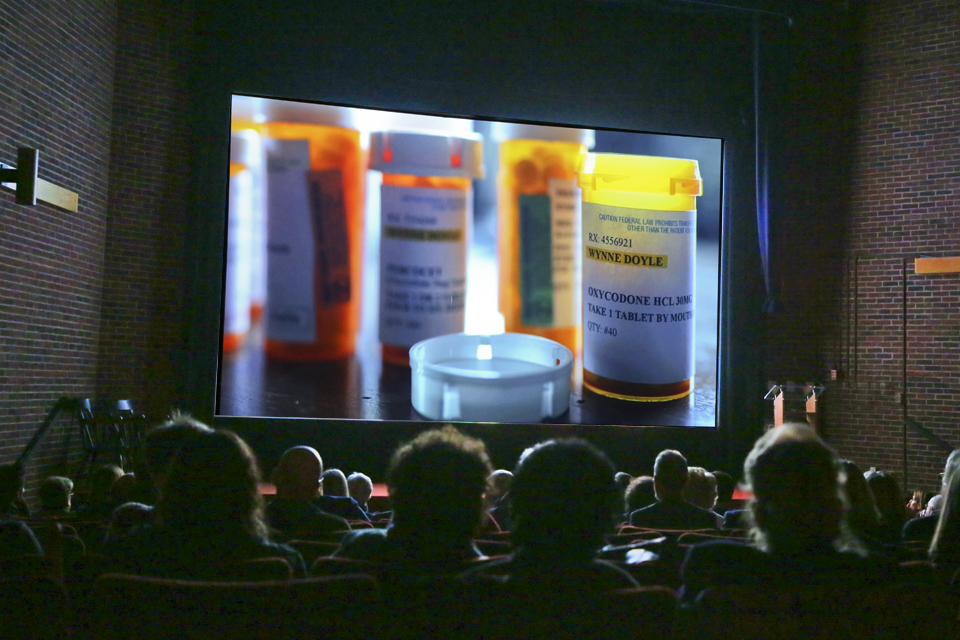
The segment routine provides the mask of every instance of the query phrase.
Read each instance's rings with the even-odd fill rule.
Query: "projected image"
[[[357,420],[422,420],[712,427],[716,425],[721,140],[438,116],[233,96],[221,346],[217,415],[227,416],[300,417]]]

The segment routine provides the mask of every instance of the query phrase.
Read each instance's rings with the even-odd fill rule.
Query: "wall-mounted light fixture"
[[[27,148],[18,148],[18,166],[14,168],[0,163],[0,185],[16,192],[16,203],[27,205],[36,205],[38,200],[64,209],[71,212],[78,212],[78,194],[53,184],[38,177],[39,153],[37,149]]]

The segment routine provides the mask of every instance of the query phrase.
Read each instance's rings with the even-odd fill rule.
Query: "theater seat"
[[[262,557],[223,566],[219,572],[221,580],[250,581],[266,581],[289,580],[293,577],[291,568],[287,560],[281,557]]]
[[[960,637],[957,616],[960,609],[960,597],[949,594],[943,587],[914,585],[906,586],[894,585],[876,588],[852,590],[844,587],[811,587],[785,590],[775,589],[767,585],[755,587],[731,586],[708,589],[699,596],[685,627],[685,635],[717,640],[779,640],[787,638],[821,639],[864,638],[883,640],[935,640]]]
[[[66,597],[63,588],[54,578],[33,576],[34,577],[12,577],[0,578],[0,628],[3,638],[58,639],[66,637],[65,610]]]
[[[106,639],[137,638],[142,640],[215,638],[219,640],[350,639],[369,637],[377,633],[381,620],[378,588],[374,579],[368,576],[356,575],[263,582],[216,582],[176,580],[121,574],[106,574],[97,581],[92,600],[95,606],[93,625],[96,637]]]

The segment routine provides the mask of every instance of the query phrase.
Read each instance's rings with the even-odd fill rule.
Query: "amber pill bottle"
[[[351,127],[351,110],[336,107],[295,103],[279,103],[267,109],[267,121],[262,125],[266,175],[267,227],[265,326],[265,351],[269,357],[284,360],[311,361],[348,357],[354,352],[360,314],[365,169],[359,131]]]

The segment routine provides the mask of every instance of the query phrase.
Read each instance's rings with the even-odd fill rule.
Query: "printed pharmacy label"
[[[550,180],[547,194],[523,195],[518,196],[519,230],[519,261],[521,312],[521,323],[527,326],[562,327],[575,325],[577,320],[578,270],[578,233],[579,193],[574,180]]]
[[[350,246],[343,192],[342,172],[338,170],[310,171],[307,176],[314,243],[314,269],[315,295],[320,304],[326,307],[348,303],[351,297]]]
[[[236,172],[231,167],[231,175],[229,181],[226,275],[224,291],[224,312],[223,327],[224,335],[245,334],[249,328],[250,320],[249,308],[251,293],[251,234],[252,212],[251,200],[252,182],[252,172],[245,168]]]
[[[462,332],[464,328],[467,251],[471,213],[469,190],[400,187],[384,184],[381,188],[380,304],[380,341],[386,345],[411,346],[421,340],[448,333]]]
[[[691,378],[694,374],[694,301],[696,242],[696,211],[666,211],[637,209],[583,202],[582,210],[584,254],[582,283],[583,307],[583,350],[584,368],[591,373],[614,380],[642,384],[671,384]]]
[[[316,341],[316,318],[314,284],[315,247],[313,214],[308,186],[308,176],[310,172],[309,140],[285,140],[266,138],[264,142],[267,187],[267,294],[265,308],[265,336],[271,340],[308,343]]]

